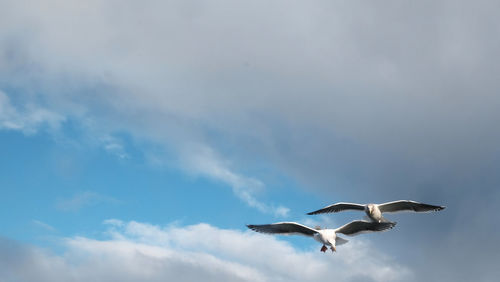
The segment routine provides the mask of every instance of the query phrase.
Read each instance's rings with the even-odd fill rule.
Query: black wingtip
[[[322,209],[318,210],[317,210],[310,212],[308,212],[307,215],[315,215],[325,213],[329,213],[328,211],[326,212]]]

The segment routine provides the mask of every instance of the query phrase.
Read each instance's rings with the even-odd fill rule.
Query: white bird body
[[[369,204],[365,206],[365,212],[367,215],[372,221],[381,222],[384,220],[382,213],[379,208],[378,205],[374,204]]]
[[[337,239],[336,231],[332,229],[325,229],[321,230],[317,230],[318,232],[313,235],[313,238],[324,245],[328,246],[331,248],[335,248],[336,244],[336,237]]]

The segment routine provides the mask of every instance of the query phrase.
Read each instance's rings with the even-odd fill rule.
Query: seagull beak
[[[332,252],[336,252],[336,247],[334,246],[331,247]]]

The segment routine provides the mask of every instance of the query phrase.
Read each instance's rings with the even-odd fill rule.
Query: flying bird
[[[365,221],[353,221],[336,229],[319,229],[321,228],[314,229],[298,223],[292,222],[282,222],[270,224],[258,225],[247,225],[247,227],[257,232],[272,234],[293,235],[291,234],[302,235],[312,237],[317,241],[323,244],[321,251],[325,253],[328,245],[333,252],[336,251],[336,244],[339,245],[347,243],[349,241],[336,235],[339,233],[351,236],[363,233],[372,232],[383,231],[394,227],[397,224],[393,222],[380,222],[382,223]]]
[[[308,215],[320,214],[325,213],[334,213],[346,210],[359,210],[364,211],[371,220],[379,223],[387,220],[383,218],[382,213],[387,213],[403,211],[425,212],[438,211],[442,210],[446,207],[426,204],[413,201],[405,200],[396,201],[379,204],[367,204],[345,203],[338,203],[330,205],[318,210],[308,213]]]

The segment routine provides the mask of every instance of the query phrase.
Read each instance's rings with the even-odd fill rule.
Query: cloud
[[[116,204],[120,202],[120,201],[114,198],[90,191],[86,191],[75,194],[72,198],[60,199],[56,202],[56,208],[63,211],[77,211],[85,207],[90,206],[96,205],[102,203],[109,203]]]
[[[457,6],[445,1],[439,8],[424,2],[414,5],[394,3],[388,6],[329,3],[276,2],[271,6],[265,1],[255,1],[251,4],[220,0],[217,5],[171,2],[128,3],[117,12],[111,2],[91,1],[85,8],[74,2],[53,1],[48,6],[29,0],[3,6],[9,13],[2,20],[7,23],[0,33],[3,42],[0,54],[2,85],[29,93],[24,95],[51,102],[51,111],[92,121],[106,133],[124,130],[136,138],[159,143],[174,151],[190,142],[205,144],[231,161],[250,164],[258,158],[268,159],[276,167],[317,191],[330,194],[332,185],[351,186],[354,191],[374,194],[368,186],[391,193],[401,185],[453,171],[463,174],[484,162],[492,161],[500,135],[494,126],[500,121],[496,74],[500,64],[490,63],[496,60],[499,40],[488,35],[498,24],[494,21],[486,25],[486,19],[493,18],[496,4],[474,5],[464,2]],[[281,13],[284,5],[290,6],[286,13]]]
[[[35,225],[48,231],[55,231],[56,229],[52,226],[44,222],[37,220],[32,220],[32,223]]]
[[[185,169],[188,173],[201,175],[216,180],[221,181],[229,185],[232,189],[235,195],[250,206],[255,208],[262,212],[271,213],[283,217],[287,216],[289,209],[283,206],[276,207],[267,205],[257,200],[254,194],[264,188],[264,184],[257,179],[244,176],[232,171],[229,167],[230,164],[220,159],[212,149],[206,146],[193,146],[195,145],[187,147],[189,148],[189,153],[180,154],[185,158],[180,161],[184,164]]]
[[[109,135],[106,135],[100,138],[100,143],[101,141],[103,145],[105,150],[110,153],[115,155],[121,159],[125,159],[129,158],[129,156],[126,151],[121,141],[117,138]]]
[[[7,12],[0,19],[0,84],[10,98],[57,115],[92,124],[92,129],[104,135],[124,131],[140,143],[154,144],[189,164],[193,157],[183,144],[201,144],[212,151],[216,160],[201,160],[205,165],[191,165],[195,173],[221,181],[233,187],[234,193],[251,205],[259,206],[260,201],[255,202],[259,183],[268,183],[266,177],[252,177],[245,173],[256,167],[269,168],[298,182],[302,187],[324,197],[325,204],[336,201],[380,202],[405,198],[446,205],[450,208],[438,217],[406,217],[402,238],[409,238],[422,231],[418,226],[433,226],[436,231],[427,237],[418,260],[426,263],[430,257],[437,259],[433,264],[411,264],[427,275],[446,276],[450,280],[488,278],[495,270],[490,261],[498,261],[498,236],[487,236],[498,233],[498,218],[489,217],[495,210],[488,203],[499,198],[500,140],[499,56],[500,40],[496,35],[500,25],[496,13],[500,5],[492,1],[393,2],[388,4],[320,1],[265,1],[239,2],[223,0],[207,3],[200,1],[157,1],[119,5],[114,2],[88,1],[83,6],[73,1],[28,1],[0,2],[0,9]],[[37,128],[58,119],[46,114],[41,119],[30,118],[32,110],[12,106],[4,93],[1,104],[0,123],[2,128]],[[477,235],[473,228],[464,230],[462,218],[473,218],[477,230],[489,230],[478,236],[490,243],[476,246],[468,252],[477,258],[474,264],[461,259],[463,245]],[[398,249],[405,250],[402,239],[393,238]],[[466,209],[473,203],[481,208]]]
[[[65,118],[58,114],[41,107],[31,104],[25,105],[23,110],[20,110],[11,104],[9,97],[4,92],[0,90],[0,129],[13,130],[20,131],[27,135],[34,134],[41,127],[45,126],[52,130],[58,129]]]
[[[288,244],[273,237],[246,231],[220,229],[207,224],[200,224],[181,227],[163,227],[137,222],[122,222],[115,220],[108,233],[112,236],[110,240],[98,240],[82,237],[75,237],[64,240],[65,251],[62,255],[52,254],[40,249],[21,245],[4,239],[0,240],[0,279],[8,281],[26,281],[34,279],[38,281],[107,281],[111,280],[130,281],[144,280],[153,281],[197,281],[201,279],[205,281],[317,281],[325,277],[334,277],[339,281],[353,281],[362,277],[364,281],[400,281],[412,277],[408,269],[396,263],[390,258],[374,249],[372,245],[362,240],[343,245],[337,254],[323,254],[316,248],[312,251],[297,251]],[[203,234],[202,241],[199,234]]]

